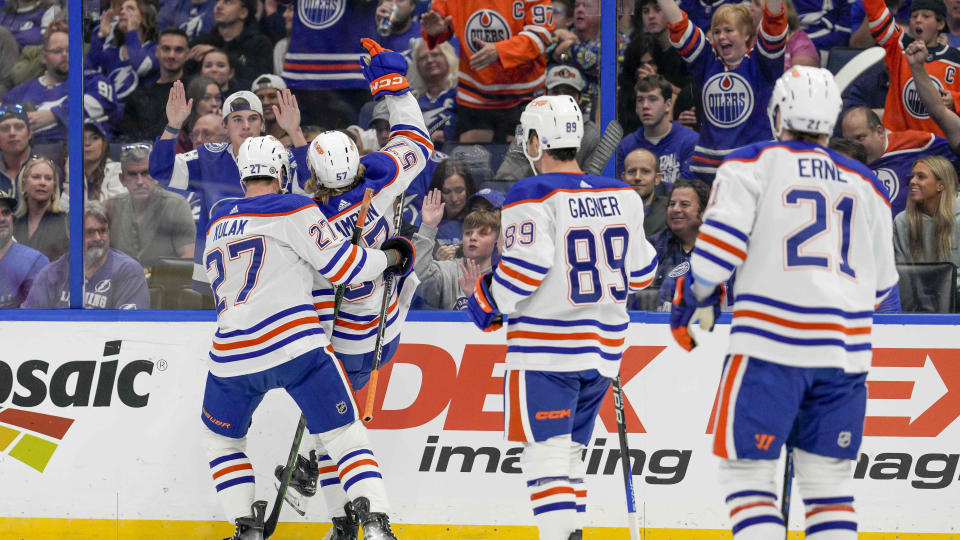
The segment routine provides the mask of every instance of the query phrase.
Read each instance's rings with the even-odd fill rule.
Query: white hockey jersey
[[[433,150],[419,106],[410,92],[399,96],[385,95],[391,126],[390,138],[384,148],[360,158],[365,170],[364,179],[350,191],[332,198],[326,203],[318,203],[320,210],[327,218],[338,234],[348,239],[352,236],[365,190],[370,187],[374,190],[361,244],[368,247],[378,247],[387,239],[398,234],[394,228],[395,202],[426,166]],[[335,328],[333,324],[335,289],[323,276],[318,275],[313,294],[320,319],[332,340],[335,352],[346,354],[364,354],[374,350],[385,281],[380,274],[375,280],[348,287]],[[414,273],[405,278],[395,281],[388,307],[384,344],[388,343],[398,336],[419,280]]]
[[[348,239],[336,232],[311,199],[300,195],[264,195],[238,200],[215,209],[206,237],[204,256],[205,269],[215,295],[218,315],[218,326],[209,355],[209,369],[215,376],[228,377],[266,370],[314,349],[328,346],[330,342],[321,326],[313,304],[312,291],[314,276],[318,271],[333,283],[356,283],[370,280],[382,274],[388,264],[383,251],[362,249],[349,243]]]
[[[618,373],[629,319],[626,309],[627,293],[642,289],[651,283],[657,268],[657,255],[643,233],[643,201],[635,191],[621,181],[587,174],[552,173],[521,179],[509,190],[502,212],[504,249],[492,280],[491,293],[500,311],[508,315],[508,348],[506,362],[508,368],[564,372],[597,369],[603,376],[612,377]]]
[[[810,142],[761,142],[732,152],[719,169],[691,259],[695,279],[707,283],[725,282],[736,268],[735,301],[728,351],[796,367],[838,367],[850,372],[866,371],[871,361],[871,327],[874,308],[898,282],[892,243],[892,220],[884,186],[864,165]]]

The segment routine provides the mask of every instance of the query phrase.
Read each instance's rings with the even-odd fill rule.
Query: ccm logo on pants
[[[571,409],[564,409],[566,410],[542,411],[538,411],[534,417],[538,420],[547,420],[554,419],[571,418]]]

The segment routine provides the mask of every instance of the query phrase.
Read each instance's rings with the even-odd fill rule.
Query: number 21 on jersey
[[[812,218],[784,239],[785,269],[808,268],[823,268],[830,271],[834,266],[832,253],[837,253],[837,271],[856,280],[856,272],[850,263],[851,234],[856,203],[856,197],[847,193],[841,193],[834,200],[830,200],[829,194],[819,189],[807,187],[790,187],[783,193],[783,204],[789,208],[801,208],[806,207],[811,209]],[[805,245],[825,234],[832,236],[839,233],[834,245],[840,249],[826,253],[807,253],[804,249]]]

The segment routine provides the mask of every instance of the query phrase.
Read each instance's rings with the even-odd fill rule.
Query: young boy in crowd
[[[414,268],[421,281],[417,294],[429,307],[445,310],[465,310],[467,298],[472,295],[478,277],[492,268],[492,261],[500,235],[500,211],[477,207],[464,218],[462,232],[463,256],[449,260],[437,260],[433,257],[437,227],[443,215],[443,206],[440,190],[433,190],[425,197],[422,209],[422,223],[419,231],[413,238],[418,255]]]

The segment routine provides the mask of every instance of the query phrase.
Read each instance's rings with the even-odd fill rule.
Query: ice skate
[[[255,501],[251,507],[253,517],[244,517],[236,519],[236,530],[233,536],[223,539],[226,540],[264,540],[264,520],[267,501]]]
[[[363,528],[363,540],[398,540],[391,529],[388,516],[384,513],[370,512],[370,505],[369,500],[365,497],[359,497],[353,501],[353,506],[356,512],[358,518]]]
[[[297,512],[303,517],[306,512],[307,498],[314,496],[317,492],[318,472],[318,463],[315,450],[310,451],[310,460],[298,454],[295,468],[290,479],[288,487],[284,497],[285,501]],[[285,466],[279,465],[275,468],[275,487],[279,490],[282,483],[285,470]]]
[[[359,521],[351,503],[348,502],[344,507],[346,514],[344,517],[336,517],[332,518],[333,526],[322,540],[356,540],[359,526]]]
[[[582,540],[582,529],[578,529],[573,532],[569,536],[568,540]]]

